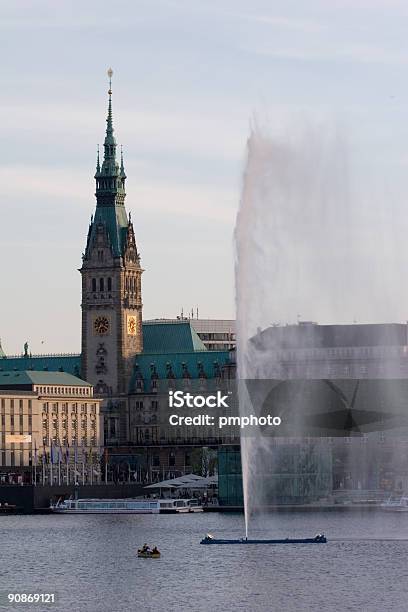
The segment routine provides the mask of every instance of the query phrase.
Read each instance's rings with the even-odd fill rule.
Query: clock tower
[[[109,69],[108,113],[102,165],[98,153],[95,178],[96,182],[96,209],[90,223],[85,251],[80,271],[82,276],[82,377],[94,385],[96,393],[107,397],[127,394],[135,355],[143,350],[141,280],[142,270],[132,222],[125,209],[125,174],[122,150],[119,164],[116,158],[117,146],[113,127],[111,78],[113,73]]]

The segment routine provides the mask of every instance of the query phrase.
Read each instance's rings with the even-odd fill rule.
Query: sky
[[[351,163],[362,190],[365,184],[390,199],[390,214],[403,219],[408,192],[408,81],[408,5],[400,0],[264,1],[131,0],[74,2],[20,1],[11,3],[0,0],[0,44],[2,67],[0,174],[1,190],[0,217],[0,339],[7,354],[20,353],[26,340],[33,353],[80,352],[80,276],[79,271],[90,217],[95,207],[94,175],[97,143],[103,144],[107,102],[107,67],[113,67],[113,107],[116,141],[123,145],[127,177],[127,210],[131,212],[143,267],[144,318],[171,317],[198,307],[200,317],[231,318],[235,317],[233,231],[240,197],[247,142],[252,123],[260,120],[289,131],[294,117],[317,121],[329,117],[345,131]]]

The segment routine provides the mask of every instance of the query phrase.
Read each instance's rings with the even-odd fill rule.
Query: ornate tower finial
[[[109,97],[108,108],[108,115],[106,121],[107,122],[106,135],[104,145],[104,161],[111,161],[115,164],[116,148],[116,143],[115,139],[113,135],[114,130],[113,127],[112,104],[112,88],[111,90],[112,82],[112,78],[113,72],[110,67],[107,73],[109,78],[109,88],[108,93]]]
[[[127,179],[124,167],[123,154],[123,148],[121,144],[121,156],[120,173],[120,177],[121,175],[122,179]],[[123,184],[124,186],[124,181]]]
[[[96,172],[99,173],[100,171],[100,164],[99,147],[99,143],[97,146],[97,159]]]

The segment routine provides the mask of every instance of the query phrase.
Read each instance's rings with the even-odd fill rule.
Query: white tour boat
[[[66,500],[58,500],[55,504],[50,504],[51,512],[60,513],[91,514],[140,514],[179,513],[202,512],[203,508],[198,505],[197,499],[148,499],[144,500],[136,499],[68,499]]]

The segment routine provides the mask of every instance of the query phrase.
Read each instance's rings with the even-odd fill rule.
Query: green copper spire
[[[128,229],[128,220],[125,208],[125,183],[126,177],[123,160],[123,154],[121,153],[120,165],[116,159],[116,140],[114,136],[112,104],[112,79],[113,71],[109,69],[108,111],[106,121],[106,131],[104,143],[104,152],[102,164],[100,162],[99,145],[98,149],[95,178],[96,182],[96,197],[97,201],[95,215],[92,221],[88,236],[88,242],[85,257],[91,242],[98,227],[104,227],[110,243],[114,257],[121,257],[124,251]]]
[[[121,161],[120,168],[116,158],[116,140],[114,136],[112,105],[112,80],[113,70],[108,69],[109,83],[108,97],[109,95],[106,133],[104,143],[104,156],[102,165],[100,165],[98,152],[97,166],[95,175],[96,183],[97,206],[116,206],[120,204],[124,205],[125,187],[125,181],[126,177],[123,165],[123,156],[121,156]]]

